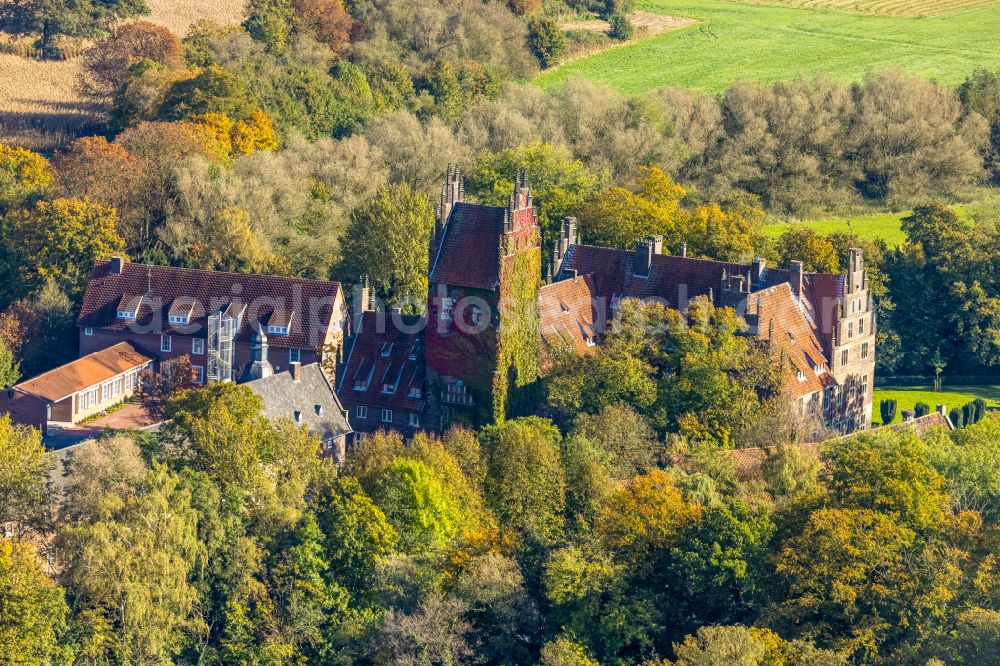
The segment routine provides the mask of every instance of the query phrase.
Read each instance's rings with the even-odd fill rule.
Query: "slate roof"
[[[406,412],[422,413],[426,405],[425,390],[425,362],[423,334],[403,331],[393,323],[393,316],[398,317],[404,326],[413,330],[420,329],[420,316],[397,315],[381,312],[364,312],[355,327],[354,335],[348,344],[344,366],[338,377],[338,395],[342,403],[351,410],[358,404],[370,408],[385,408]],[[412,395],[410,390],[419,391],[419,395]],[[391,391],[382,389],[393,387]]]
[[[455,204],[451,212],[430,272],[430,282],[488,290],[495,290],[499,279],[500,241],[503,231],[506,208],[460,202]]]
[[[617,296],[645,299],[653,297],[665,300],[669,307],[677,309],[683,305],[680,301],[708,294],[709,290],[720,291],[723,271],[728,275],[746,275],[750,265],[659,254],[653,255],[649,277],[635,276],[634,266],[635,252],[627,250],[575,244],[568,248],[561,272],[561,277],[565,277],[569,269],[575,270],[578,275],[593,274],[596,293],[610,300]]]
[[[110,274],[111,261],[97,261],[92,269],[77,326],[114,330],[124,330],[133,325],[153,333],[193,335],[206,329],[206,314],[226,308],[231,314],[244,313],[236,341],[249,342],[256,321],[268,323],[292,321],[289,335],[272,335],[270,345],[281,348],[310,348],[324,343],[327,330],[335,316],[333,304],[342,302],[341,283],[274,276],[232,273],[130,263],[123,263],[121,275]],[[116,318],[122,303],[140,303],[134,322]],[[188,313],[192,317],[187,325],[170,323],[169,316]]]
[[[120,374],[154,361],[154,357],[142,351],[128,342],[121,342],[102,350],[88,355],[16,385],[14,389],[41,399],[47,402],[56,402],[85,389],[93,387]]]
[[[300,367],[300,379],[296,383],[290,370],[243,383],[262,399],[264,406],[262,414],[272,420],[286,418],[296,422],[296,413],[300,417],[297,422],[307,427],[310,432],[324,441],[349,434],[351,429],[334,389],[319,364],[314,363]]]
[[[593,275],[580,276],[541,286],[540,292],[540,331],[543,341],[549,346],[554,348],[569,345],[577,354],[590,354],[595,350],[593,342],[605,332],[607,317],[607,302],[596,295]]]
[[[747,302],[747,319],[756,325],[759,339],[769,339],[787,361],[785,384],[796,396],[806,395],[836,384],[831,374],[823,344],[817,336],[814,324],[804,303],[795,297],[788,283],[783,283],[753,293]]]

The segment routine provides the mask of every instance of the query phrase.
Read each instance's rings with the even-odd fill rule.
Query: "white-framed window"
[[[92,336],[93,334],[93,328],[91,327],[85,327],[84,330],[84,335],[87,336]]]
[[[170,324],[177,324],[186,325],[190,322],[188,316],[180,315],[169,315],[168,318]]]
[[[446,297],[441,299],[441,317],[443,321],[449,322],[453,320],[455,300],[451,298]]]
[[[301,354],[301,349],[297,348],[290,348],[288,352],[289,359],[289,363],[293,363],[300,362]]]
[[[849,349],[844,349],[841,354],[841,366],[846,366],[849,361]]]
[[[806,373],[802,370],[798,370],[797,374],[797,378],[799,382],[805,381],[806,377]]]
[[[408,392],[408,396],[412,398],[418,398],[418,399],[422,397],[422,390],[420,386],[411,386]]]
[[[288,335],[289,331],[289,326],[284,326],[268,325],[267,330],[267,334],[282,335]]]
[[[117,310],[117,318],[122,319],[130,320],[135,318],[135,311]]]
[[[392,410],[388,409],[381,409],[381,421],[387,423],[392,422],[393,415]]]
[[[204,366],[192,366],[192,368],[196,374],[196,383],[200,384],[204,384]]]
[[[867,400],[868,392],[868,378],[869,380],[867,373],[862,377],[861,384],[861,395],[863,400]]]
[[[380,349],[380,355],[383,357],[389,357],[391,354],[393,346],[393,342],[384,342]]]
[[[869,352],[869,344],[870,343],[866,342],[862,344],[861,351],[861,357],[863,360],[868,358]]]
[[[409,426],[416,427],[420,426],[419,414],[411,412],[408,417],[408,422]]]
[[[106,402],[109,398],[109,384],[106,383],[101,385],[101,402]]]
[[[355,414],[357,418],[362,419],[367,419],[367,407],[363,405],[358,405],[355,410]]]
[[[133,373],[129,372],[124,378],[125,382],[125,392],[131,391],[133,387],[133,382],[134,378]]]
[[[200,338],[192,338],[192,355],[203,355],[205,351],[205,340]]]
[[[160,352],[172,352],[172,337],[168,335],[161,335],[160,346]]]
[[[477,306],[471,306],[471,321],[472,325],[477,326],[481,324],[482,320],[482,310]]]

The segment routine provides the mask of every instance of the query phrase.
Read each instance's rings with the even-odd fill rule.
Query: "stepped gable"
[[[444,230],[444,235],[430,271],[430,284],[443,284],[489,290],[494,290],[498,284],[500,267],[499,249],[507,208],[459,202],[454,204]]]

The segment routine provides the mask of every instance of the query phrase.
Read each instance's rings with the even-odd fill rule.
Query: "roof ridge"
[[[159,264],[150,264],[129,261],[123,264],[123,272],[127,266],[145,267],[149,269],[195,273],[203,273],[209,275],[243,277],[254,277],[285,280],[296,282],[302,282],[316,284],[332,284],[342,288],[342,282],[335,280],[325,280],[287,276],[265,273],[245,273],[230,271],[220,271],[200,268],[172,266]],[[110,264],[110,260],[95,260],[94,267]]]

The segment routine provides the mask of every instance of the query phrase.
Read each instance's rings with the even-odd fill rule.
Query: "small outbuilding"
[[[121,342],[49,371],[11,387],[0,390],[0,414],[8,414],[12,422],[37,428],[47,435],[50,424],[72,425],[122,402],[136,392],[139,386],[141,373],[155,363],[155,357],[126,342]]]

